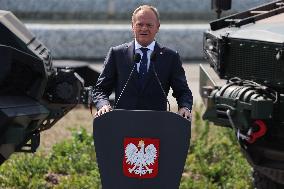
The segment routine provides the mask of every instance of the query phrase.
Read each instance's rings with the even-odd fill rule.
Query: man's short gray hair
[[[134,19],[134,16],[141,10],[149,9],[153,11],[156,16],[158,22],[160,22],[159,16],[160,18],[159,13],[156,7],[149,5],[142,5],[140,6],[134,10],[133,14],[132,15],[132,23]]]

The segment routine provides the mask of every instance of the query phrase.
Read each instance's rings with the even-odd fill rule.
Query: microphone
[[[138,64],[141,60],[141,55],[139,53],[135,53],[137,54],[134,54],[133,59],[136,64]],[[134,63],[134,65],[135,65],[135,64]]]
[[[133,61],[135,64],[134,64],[132,69],[126,82],[120,94],[116,103],[115,104],[113,109],[114,109],[117,107],[119,100],[120,102],[121,97],[124,92],[129,81],[132,75],[135,68],[136,68],[136,64],[137,64],[141,61],[141,55],[139,53],[135,53],[137,54],[134,54],[133,59]]]
[[[170,104],[167,98],[167,96],[164,89],[163,88],[163,87],[159,78],[156,72],[154,63],[156,60],[156,54],[154,51],[151,55],[150,60],[150,62],[153,62],[153,66],[151,67],[153,67],[153,71],[157,81],[163,93],[164,97],[167,102],[169,109],[169,111],[171,111],[170,106]]]

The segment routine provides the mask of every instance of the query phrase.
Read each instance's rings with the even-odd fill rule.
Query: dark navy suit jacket
[[[152,110],[167,111],[167,101],[157,80],[154,70],[155,70],[165,92],[167,96],[170,88],[170,86],[173,90],[173,95],[177,100],[179,108],[182,107],[192,108],[192,94],[187,84],[184,70],[178,53],[166,47],[162,47],[156,42],[153,53],[156,55],[151,62],[144,83],[143,87],[139,81],[139,75],[136,68],[135,68],[123,93],[118,103],[117,101],[130,75],[131,71],[135,65],[134,60],[134,41],[111,48],[105,60],[104,67],[93,92],[93,101],[96,107],[99,109],[104,105],[109,104],[108,99],[114,88],[115,90],[115,104],[117,104],[115,108],[119,109],[136,110]]]

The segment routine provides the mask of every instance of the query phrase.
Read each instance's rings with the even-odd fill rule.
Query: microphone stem
[[[136,64],[134,64],[134,65],[126,82],[118,98],[118,99],[113,108],[114,109],[117,107],[118,103],[119,102],[122,95],[123,94],[126,87],[131,77],[136,66]]]
[[[169,109],[169,111],[171,111],[170,104],[167,98],[167,96],[162,86],[160,79],[158,77],[157,73],[156,73],[154,64],[153,63],[153,68],[154,74],[160,87],[167,102]]]

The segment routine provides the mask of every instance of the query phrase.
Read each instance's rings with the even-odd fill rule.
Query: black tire
[[[273,181],[264,175],[259,172],[255,170],[253,172],[253,180],[254,188],[257,189],[284,189],[284,185],[277,183]]]

